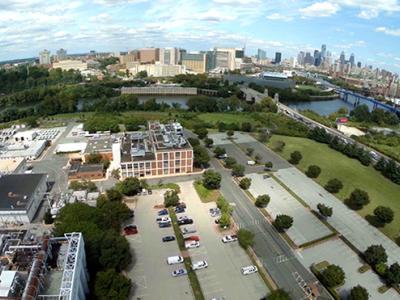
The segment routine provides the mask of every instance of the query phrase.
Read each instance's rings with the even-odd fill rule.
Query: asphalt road
[[[317,283],[321,293],[320,299],[331,299],[330,295],[321,286],[311,272],[306,269],[297,259],[289,245],[282,239],[280,235],[265,219],[261,213],[249,200],[239,187],[233,182],[229,171],[225,170],[216,159],[212,159],[211,164],[222,176],[221,191],[228,201],[234,203],[235,207],[233,217],[240,227],[250,230],[255,234],[255,244],[253,248],[255,252],[279,287],[283,288],[290,294],[293,299],[304,299],[306,295],[298,283],[303,280],[307,283]]]

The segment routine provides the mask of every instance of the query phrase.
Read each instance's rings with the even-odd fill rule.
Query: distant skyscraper
[[[345,59],[345,55],[344,51],[342,51],[340,57],[340,64],[344,65],[346,61]]]
[[[362,66],[361,62],[357,62],[357,67],[359,68],[363,67]]]
[[[266,51],[262,50],[263,49],[258,49],[257,52],[257,59],[260,60],[265,60],[266,58]]]
[[[42,65],[50,65],[51,63],[50,55],[50,51],[46,50],[44,50],[39,53],[39,63]]]
[[[56,54],[57,54],[57,59],[58,61],[65,60],[67,57],[67,51],[64,49],[62,48],[58,50]]]
[[[280,64],[281,62],[282,55],[281,52],[276,52],[275,55],[275,64]]]
[[[321,52],[320,52],[317,50],[315,50],[314,53],[314,64],[315,66],[319,66],[321,63]]]
[[[324,60],[326,56],[326,46],[324,43],[321,47],[321,53],[320,51],[321,55],[321,59]]]
[[[305,55],[304,51],[300,51],[297,57],[297,61],[299,65],[304,65],[305,61]]]
[[[304,60],[304,64],[306,64],[313,65],[314,63],[314,58],[315,57],[311,56],[310,52],[306,52],[306,54]]]
[[[353,53],[350,55],[349,63],[350,62],[352,68],[355,64],[355,57]]]

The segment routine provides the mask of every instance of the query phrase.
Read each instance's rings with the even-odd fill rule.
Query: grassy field
[[[220,190],[210,190],[204,187],[202,183],[200,182],[196,182],[195,181],[194,186],[200,198],[203,203],[214,202],[218,201],[217,200],[221,195],[219,191]]]
[[[321,90],[321,89],[315,86],[307,85],[297,85],[296,88],[300,90],[310,90],[318,92],[322,91]]]
[[[220,121],[220,122],[229,123],[240,123],[247,122],[251,123],[255,125],[259,123],[253,119],[249,113],[203,113],[198,115],[198,118],[208,123],[216,123]]]
[[[336,196],[343,201],[355,188],[359,188],[368,192],[371,200],[371,203],[358,212],[360,215],[365,216],[372,213],[376,206],[381,205],[391,207],[395,213],[394,221],[390,224],[385,226],[382,231],[391,238],[394,239],[399,235],[400,221],[400,203],[399,199],[400,191],[400,186],[393,183],[384,177],[371,166],[366,167],[357,161],[329,148],[328,145],[322,144],[308,139],[293,137],[273,135],[268,145],[273,149],[276,141],[280,140],[286,143],[283,152],[279,154],[288,160],[291,152],[297,150],[301,152],[303,156],[298,168],[304,171],[312,164],[320,166],[322,170],[321,175],[315,180],[323,186],[330,178],[337,178],[343,182],[344,187]]]

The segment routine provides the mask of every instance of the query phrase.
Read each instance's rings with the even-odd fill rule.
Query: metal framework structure
[[[61,280],[60,295],[59,299],[66,300],[74,300],[73,297],[72,292],[74,289],[74,283],[76,278],[77,267],[79,255],[81,255],[80,250],[83,249],[83,242],[82,235],[79,231],[79,233],[66,233],[65,236],[69,242],[68,248],[65,259],[64,266],[63,274]]]

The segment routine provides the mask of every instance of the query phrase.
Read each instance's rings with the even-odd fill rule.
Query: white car
[[[255,161],[249,160],[251,161],[247,161],[247,165],[252,166],[254,166],[256,164]]]
[[[171,222],[171,218],[168,216],[162,216],[164,217],[159,217],[156,219],[157,223],[164,223]]]
[[[224,243],[228,243],[237,241],[238,239],[236,235],[225,235],[224,237],[223,235],[222,242]]]
[[[196,248],[200,247],[200,242],[198,241],[190,241],[185,243],[185,248],[188,249]]]
[[[251,266],[242,267],[241,270],[242,275],[247,275],[252,274],[258,272],[258,270],[256,266],[251,265]]]
[[[172,272],[172,276],[175,277],[184,276],[182,275],[187,275],[187,273],[188,273],[186,269],[182,268],[178,269],[177,269]]]
[[[187,216],[186,215],[182,216],[180,216],[176,219],[179,221],[183,221],[184,220],[191,219]]]
[[[208,267],[208,263],[205,261],[198,261],[194,263],[193,262],[192,269],[194,270],[198,270],[203,269]]]

